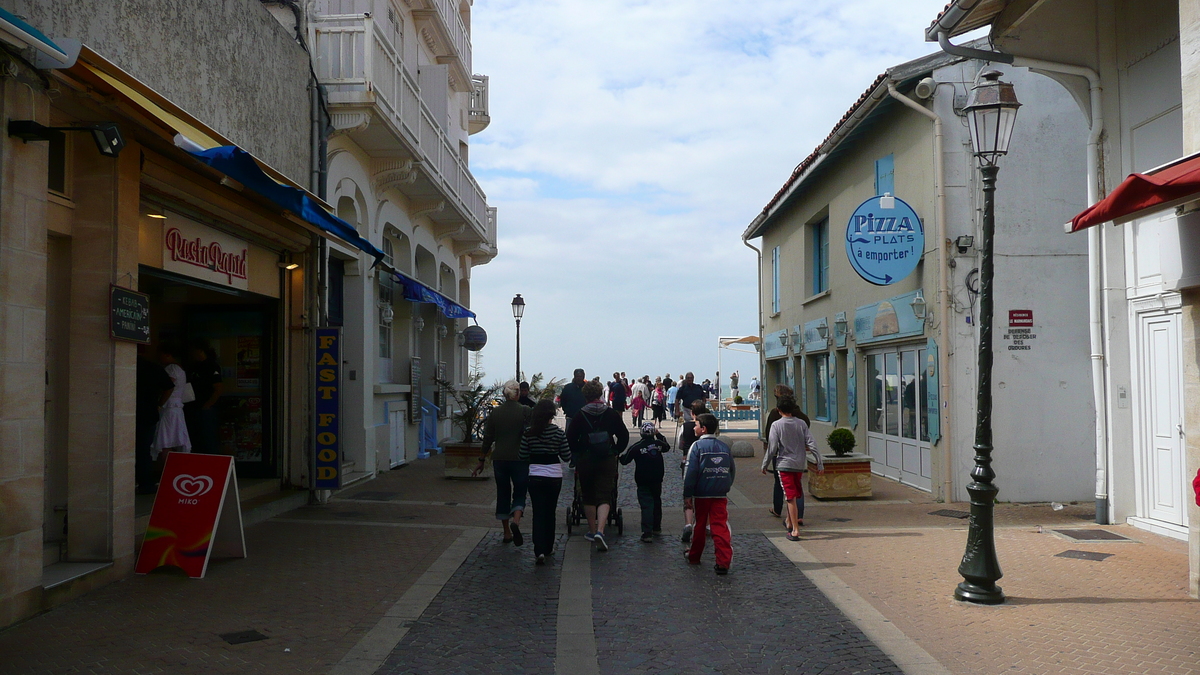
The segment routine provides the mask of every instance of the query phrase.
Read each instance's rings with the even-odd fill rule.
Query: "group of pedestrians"
[[[525,542],[521,527],[527,495],[532,503],[532,535],[536,565],[544,565],[553,554],[557,504],[562,487],[564,462],[574,467],[579,498],[587,521],[586,538],[601,552],[609,550],[604,531],[615,502],[620,464],[634,463],[638,502],[641,509],[641,541],[650,542],[662,529],[662,485],[665,472],[664,456],[672,447],[652,420],[643,420],[639,428],[640,438],[632,445],[619,403],[630,398],[617,372],[607,388],[597,380],[587,380],[583,369],[576,369],[572,381],[564,385],[559,398],[566,420],[564,430],[553,423],[557,411],[553,400],[538,401],[532,408],[521,404],[521,385],[511,381],[502,386],[503,402],[491,411],[485,423],[482,451],[476,475],[491,456],[497,493],[496,518],[501,521],[504,542],[520,546]],[[690,545],[685,554],[689,563],[698,564],[706,542],[707,530],[713,534],[717,574],[726,574],[733,559],[726,498],[736,474],[730,448],[717,437],[719,422],[705,407],[705,394],[689,372],[676,388],[674,415],[686,419],[678,444],[686,458],[681,464],[686,523],[682,540]],[[663,379],[652,383],[646,376],[634,398],[661,406],[664,417],[667,409],[667,388]]]

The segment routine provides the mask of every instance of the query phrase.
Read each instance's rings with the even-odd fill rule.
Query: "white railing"
[[[488,236],[486,198],[457,151],[422,100],[419,86],[385,36],[375,25],[372,17],[355,14],[315,17],[310,22],[310,39],[318,78],[330,93],[361,92],[374,93],[374,103],[418,154],[424,168],[438,182],[449,199],[463,214],[481,236]]]
[[[451,39],[452,45],[461,61],[465,72],[472,73],[472,57],[470,36],[460,15],[456,9],[457,3],[453,0],[433,0],[437,11],[444,23]]]
[[[469,97],[469,116],[473,118],[489,118],[489,80],[488,76],[476,74],[472,76],[472,90]]]

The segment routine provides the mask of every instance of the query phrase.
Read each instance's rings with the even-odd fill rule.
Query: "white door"
[[[389,412],[389,430],[390,434],[389,445],[390,467],[394,468],[406,461],[405,452],[405,433],[406,429],[405,418],[405,414],[403,410],[393,410]]]
[[[1139,460],[1139,510],[1142,517],[1178,526],[1187,526],[1186,514],[1183,433],[1180,313],[1140,317],[1140,376],[1142,391],[1140,412],[1142,445]]]
[[[917,347],[901,347],[866,355],[867,377],[864,383],[867,389],[867,452],[871,455],[874,472],[925,490],[931,489],[931,450],[926,422],[927,383],[925,370],[918,366],[925,361],[925,350]]]

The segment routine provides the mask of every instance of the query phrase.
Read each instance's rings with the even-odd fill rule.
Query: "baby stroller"
[[[581,490],[578,475],[574,474],[574,493],[571,505],[567,510],[566,525],[568,537],[572,534],[572,528],[586,521],[586,517],[581,497]],[[623,535],[623,513],[621,508],[617,506],[618,489],[614,486],[612,501],[613,506],[608,515],[606,526],[616,525],[618,536]]]

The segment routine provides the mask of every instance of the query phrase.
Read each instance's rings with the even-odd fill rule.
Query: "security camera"
[[[914,95],[918,98],[924,100],[930,98],[935,92],[937,83],[932,77],[926,77],[918,82],[914,90]]]
[[[86,131],[90,132],[99,152],[106,157],[117,157],[126,144],[116,124],[107,122],[90,125],[67,127],[48,127],[31,120],[10,120],[7,128],[9,136],[20,138],[25,142],[34,141],[47,141],[61,136],[62,132],[77,132]]]

